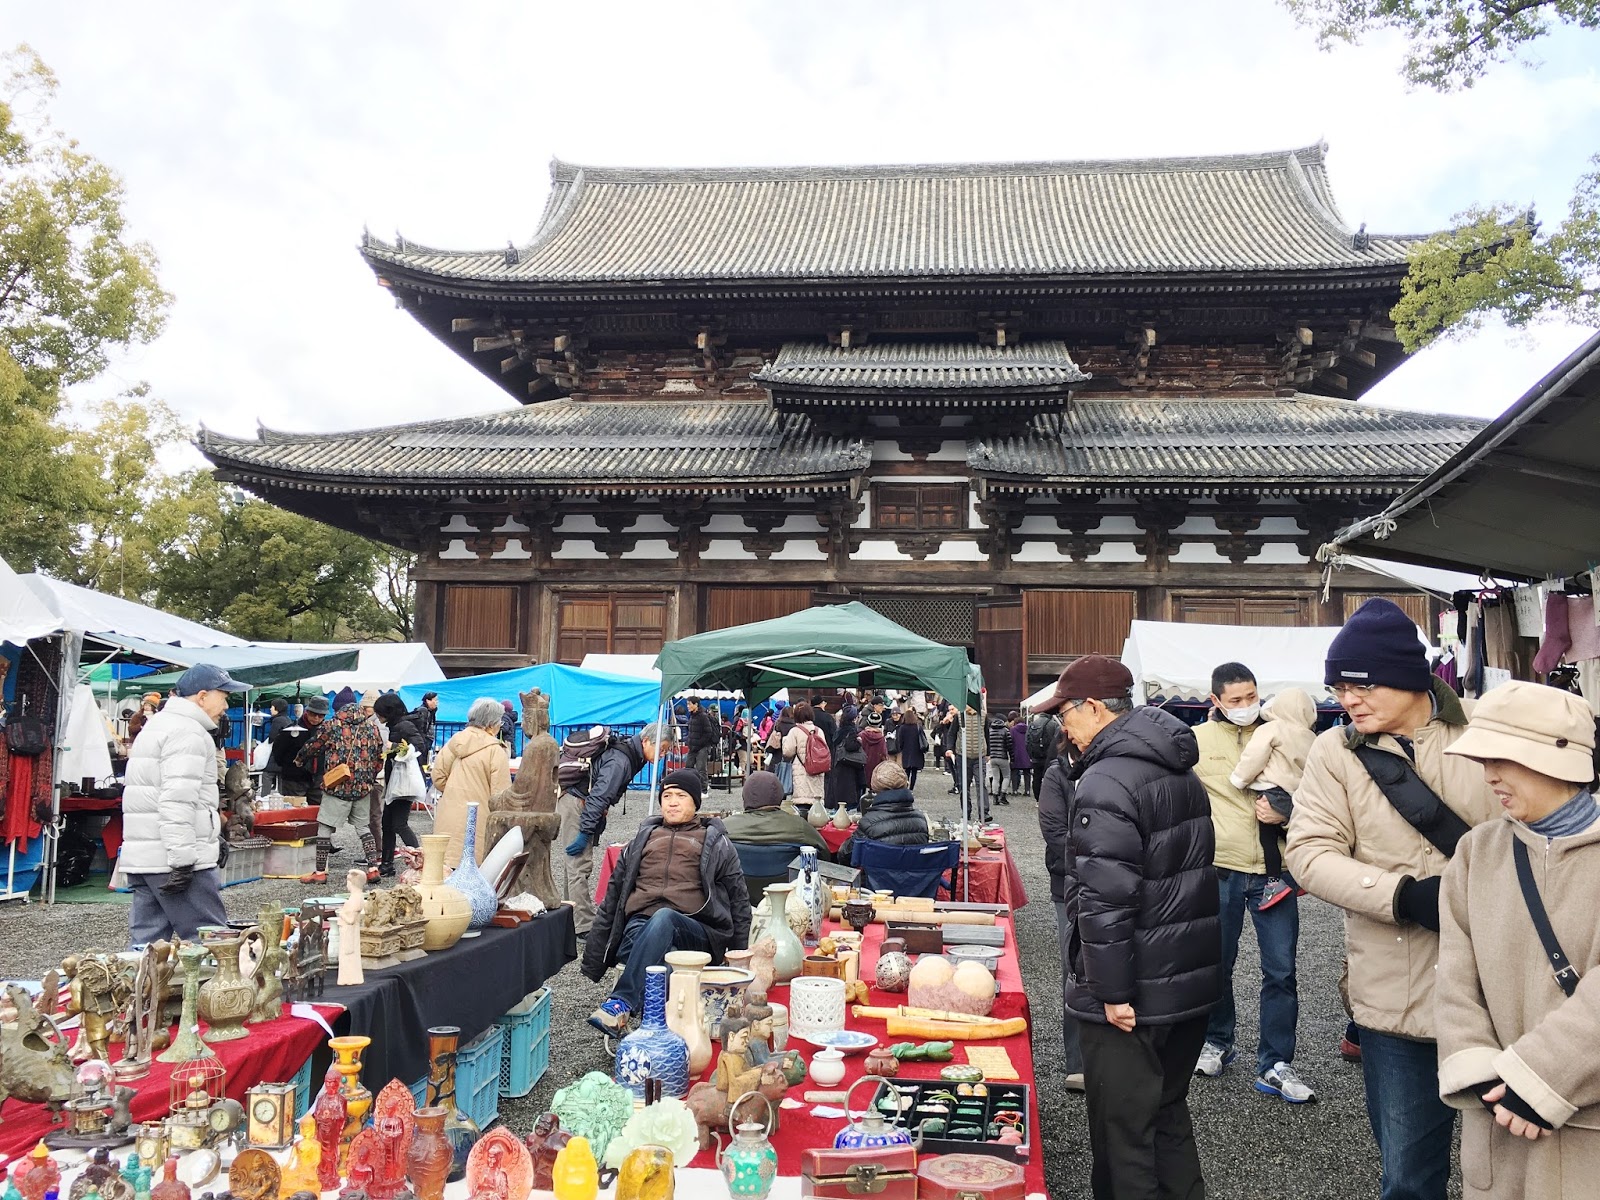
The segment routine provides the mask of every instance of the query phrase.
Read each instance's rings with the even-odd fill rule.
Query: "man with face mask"
[[[1219,1077],[1236,1056],[1233,974],[1246,911],[1250,913],[1258,944],[1262,978],[1255,1088],[1295,1105],[1315,1100],[1315,1093],[1293,1070],[1298,1009],[1296,966],[1298,915],[1295,891],[1280,884],[1268,895],[1269,877],[1259,833],[1257,795],[1231,782],[1244,751],[1261,725],[1261,706],[1255,676],[1247,666],[1232,661],[1216,667],[1211,676],[1211,717],[1195,730],[1200,756],[1196,771],[1207,789],[1215,832],[1215,865],[1219,892],[1223,977],[1223,996],[1212,1011],[1196,1073]]]

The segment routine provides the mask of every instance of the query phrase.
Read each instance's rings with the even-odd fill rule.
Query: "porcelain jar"
[[[762,1200],[769,1195],[777,1174],[777,1154],[770,1141],[773,1113],[771,1102],[759,1092],[746,1092],[730,1107],[729,1130],[732,1140],[726,1148],[719,1148],[716,1155],[717,1165],[726,1182],[730,1197],[753,1197]],[[735,1126],[733,1115],[751,1097],[765,1100],[767,1112],[766,1125],[748,1121]]]
[[[805,907],[807,916],[807,928],[801,935],[806,945],[815,945],[822,933],[832,899],[831,889],[819,871],[817,850],[811,846],[803,846],[800,851],[801,868],[796,885],[796,893]]]
[[[488,925],[498,911],[499,901],[494,887],[482,873],[477,862],[476,843],[479,805],[471,802],[467,807],[467,813],[462,855],[459,865],[446,882],[467,898],[471,911],[470,929],[480,929]]]
[[[769,1005],[773,1010],[772,1024],[773,1022],[772,1049],[774,1053],[781,1053],[787,1046],[790,1029],[788,1005],[769,1000]]]
[[[701,977],[711,958],[708,952],[679,950],[666,953],[665,961],[671,972],[668,983],[667,1026],[684,1040],[689,1050],[688,1068],[692,1078],[699,1079],[712,1059],[712,1046],[707,1032],[705,1011],[702,1000]]]
[[[892,1092],[893,1088],[889,1081],[877,1075],[863,1075],[847,1092],[845,1106],[848,1125],[835,1136],[833,1148],[837,1150],[873,1149],[900,1146],[911,1146],[915,1144],[912,1134],[905,1128],[885,1121],[875,1105],[869,1105],[858,1120],[850,1107],[850,1100],[856,1090],[862,1083],[871,1082]]]
[[[472,918],[472,908],[465,895],[444,881],[445,854],[450,840],[448,834],[421,836],[424,861],[422,882],[417,888],[421,901],[421,912],[426,921],[423,946],[426,951],[440,951],[455,945],[468,928]]]
[[[217,1043],[239,1039],[249,1035],[243,1024],[254,1007],[256,996],[254,984],[240,975],[239,956],[242,939],[235,936],[206,944],[217,962],[217,971],[213,978],[202,985],[198,994],[198,1014],[208,1025],[203,1039],[210,1043]]]
[[[764,936],[772,938],[776,945],[774,960],[774,981],[786,984],[800,974],[805,954],[804,946],[788,918],[789,903],[794,891],[794,885],[789,883],[773,883],[766,887],[766,901],[772,915],[764,931]],[[804,914],[802,920],[809,920]]]
[[[842,979],[809,976],[794,980],[791,985],[789,1003],[790,1032],[798,1036],[834,1033],[844,1028],[847,990]]]
[[[721,1023],[730,1005],[745,994],[755,980],[754,972],[730,966],[707,967],[700,972],[698,982],[702,1022],[709,1039],[715,1040],[721,1036]]]
[[[819,1049],[813,1054],[810,1065],[810,1077],[819,1087],[828,1088],[834,1087],[844,1080],[846,1071],[841,1050],[831,1049]]]
[[[666,1020],[667,972],[666,966],[655,965],[647,968],[643,1015],[640,1026],[620,1041],[617,1052],[614,1078],[619,1085],[629,1088],[637,1101],[644,1101],[646,1081],[653,1078],[660,1081],[663,1095],[679,1099],[687,1095],[690,1083],[688,1046],[683,1038],[668,1028]]]
[[[912,965],[909,957],[904,951],[904,942],[899,939],[886,939],[880,948],[875,969],[875,982],[879,990],[894,992],[904,992],[908,988]],[[889,948],[891,940],[900,948]]]

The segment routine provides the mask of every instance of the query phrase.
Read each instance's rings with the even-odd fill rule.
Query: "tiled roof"
[[[869,446],[816,433],[803,415],[776,413],[767,401],[604,401],[561,399],[525,409],[379,429],[330,434],[288,434],[262,429],[255,440],[235,439],[202,429],[199,447],[219,468],[240,476],[271,476],[350,484],[367,491],[396,481],[405,487],[431,484],[456,485],[503,481],[535,486],[680,482],[688,486],[720,482],[748,484],[847,477],[869,465]]]
[[[1482,428],[1484,423],[1470,418],[1391,409],[1308,395],[1279,398],[1077,399],[1067,414],[1035,416],[1029,433],[969,446],[970,466],[986,474],[1090,489],[1110,483],[1136,483],[1142,488],[1199,481],[1262,485],[1326,481],[1386,484],[1423,477]]]
[[[1046,391],[1063,395],[1067,387],[1089,379],[1073,362],[1064,341],[1040,341],[1005,347],[986,346],[975,343],[877,343],[846,349],[823,343],[789,343],[783,346],[776,360],[751,377],[776,392],[830,392],[857,395],[864,393],[916,391],[937,393],[966,392]]]
[[[1401,266],[1411,239],[1351,231],[1335,207],[1326,173],[1324,145],[1291,151],[1210,157],[1002,164],[660,170],[586,167],[553,162],[551,194],[533,239],[524,246],[482,251],[444,251],[400,239],[392,244],[367,236],[362,249],[377,270],[390,263],[436,279],[522,285],[711,280],[879,279],[1314,270]]]
[[[566,399],[514,411],[350,433],[294,435],[262,430],[256,439],[235,439],[202,430],[200,447],[219,469],[236,478],[312,490],[401,494],[416,489],[450,490],[482,486],[551,487],[782,487],[848,480],[871,465],[870,445],[820,433],[805,415],[777,413],[766,400],[674,400],[606,401]],[[1396,490],[1425,476],[1484,426],[1469,418],[1386,409],[1300,394],[1288,398],[1074,399],[1068,413],[1036,416],[1024,435],[969,442],[967,463],[994,486],[1137,491],[1225,486]]]

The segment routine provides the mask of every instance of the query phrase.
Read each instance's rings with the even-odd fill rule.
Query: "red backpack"
[[[832,756],[824,736],[819,729],[811,728],[807,733],[803,765],[806,772],[811,775],[826,774],[832,767]]]

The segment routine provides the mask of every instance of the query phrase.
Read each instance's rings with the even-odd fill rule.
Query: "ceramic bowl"
[[[960,945],[944,948],[944,956],[956,962],[969,960],[979,962],[993,972],[997,971],[1003,954],[1000,948],[972,945]]]
[[[805,1041],[822,1048],[836,1050],[845,1055],[855,1054],[875,1046],[879,1039],[865,1032],[843,1029],[835,1031],[804,1034],[800,1035]]]

